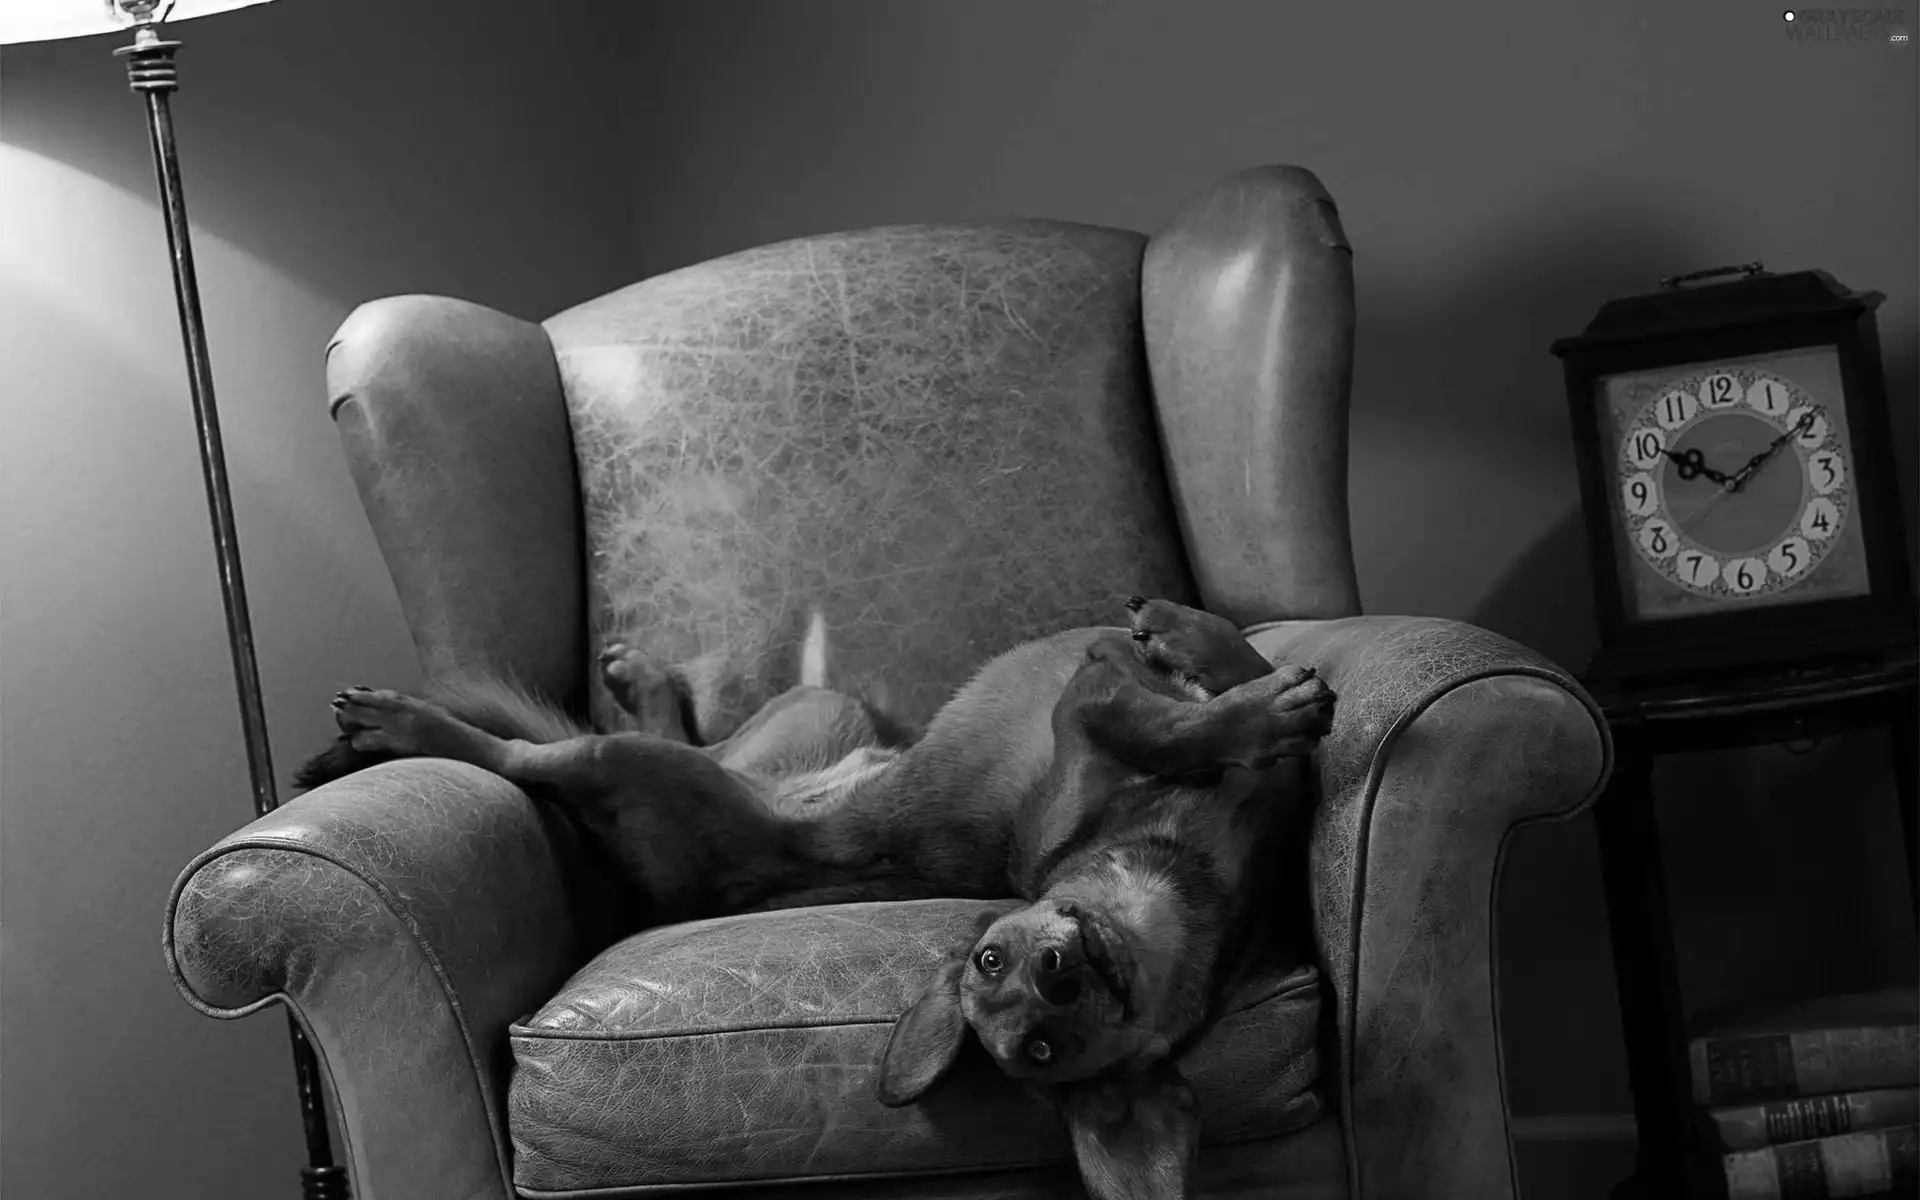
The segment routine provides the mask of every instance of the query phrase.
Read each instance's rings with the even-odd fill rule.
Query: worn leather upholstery
[[[564,853],[525,794],[488,772],[439,759],[385,764],[307,794],[221,840],[187,866],[172,891],[164,948],[177,985],[192,1005],[215,1017],[240,1017],[278,1000],[291,1006],[318,1052],[332,1092],[354,1193],[360,1200],[507,1197],[508,1160],[503,1115],[508,1070],[507,1025],[553,996],[581,955],[561,876]]]
[[[636,935],[587,964],[540,1012],[511,1029],[516,1066],[509,1102],[517,1184],[535,1194],[617,1188],[1003,1170],[1071,1160],[1063,1133],[1034,1100],[981,1056],[970,1057],[921,1104],[900,1110],[881,1106],[875,1093],[878,1063],[892,1023],[914,999],[949,947],[970,934],[980,902],[938,900],[907,903],[841,905],[669,926]],[[1278,1137],[1315,1121],[1323,1107],[1317,1091],[1321,988],[1315,967],[1275,967],[1242,990],[1232,1015],[1189,1061],[1210,1145]]]
[[[548,320],[574,430],[591,572],[588,610],[595,641],[624,640],[683,673],[701,735],[716,740],[794,681],[809,609],[820,607],[830,624],[837,683],[867,693],[884,680],[891,708],[924,722],[984,657],[1063,626],[1104,623],[1132,591],[1193,596],[1159,459],[1140,329],[1140,235],[1055,222],[1008,222],[988,225],[899,227],[791,241],[739,253],[637,283]],[[604,725],[617,719],[596,677],[594,714]]]
[[[452,299],[402,296],[362,306],[329,346],[329,390],[361,495],[428,673],[482,661],[587,709],[590,652],[623,620],[695,685],[702,728],[718,732],[788,680],[798,612],[822,604],[853,681],[887,682],[922,712],[975,661],[1037,629],[1075,623],[1134,589],[1193,599],[1251,625],[1268,654],[1319,663],[1343,699],[1319,763],[1323,793],[1306,880],[1318,939],[1318,1053],[1296,1052],[1305,993],[1222,1033],[1210,1104],[1260,1122],[1206,1147],[1200,1174],[1205,1196],[1505,1197],[1514,1194],[1500,1070],[1491,910],[1504,840],[1521,821],[1574,812],[1598,791],[1610,751],[1588,701],[1564,675],[1518,646],[1451,621],[1357,617],[1345,498],[1346,391],[1352,341],[1350,254],[1326,190],[1299,168],[1260,168],[1210,187],[1153,238],[1052,222],[901,228],[784,243],[645,282],[537,325]],[[740,1180],[725,1195],[1032,1197],[1076,1194],[1048,1134],[993,1125],[1024,1110],[987,1103],[942,1126],[939,1107],[881,1116],[858,1095],[877,1025],[908,996],[951,910],[865,911],[836,935],[759,916],[647,933],[609,947],[593,927],[593,885],[562,828],[502,780],[442,762],[381,767],[300,797],[189,863],[169,903],[166,955],[183,995],[216,1017],[286,1002],[311,1033],[331,1086],[357,1198],[433,1200],[524,1195],[645,1194],[586,1182]],[[1251,1069],[1225,1039],[1258,1035],[1272,1070]],[[812,1166],[858,1161],[862,1178],[802,1181]],[[933,545],[968,557],[967,571],[948,570]],[[677,1095],[683,1125],[654,1125]],[[1287,1130],[1321,1101],[1332,1115]],[[891,654],[913,669],[880,679]]]
[[[1528,649],[1468,624],[1436,619],[1359,617],[1253,626],[1250,640],[1272,660],[1314,663],[1341,700],[1318,758],[1323,796],[1314,823],[1310,858],[1317,947],[1330,984],[1338,1051],[1329,1071],[1339,1090],[1357,1196],[1502,1196],[1516,1193],[1501,1065],[1493,950],[1493,903],[1506,838],[1523,822],[1570,815],[1592,800],[1610,767],[1610,740],[1592,699],[1564,672]]]

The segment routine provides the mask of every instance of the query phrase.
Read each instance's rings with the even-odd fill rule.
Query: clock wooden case
[[[1776,275],[1755,263],[1664,279],[1658,292],[1606,303],[1583,333],[1553,345],[1565,368],[1602,643],[1588,676],[1597,679],[1654,681],[1721,670],[1788,668],[1912,646],[1915,620],[1874,312],[1882,295],[1850,291],[1821,270]]]

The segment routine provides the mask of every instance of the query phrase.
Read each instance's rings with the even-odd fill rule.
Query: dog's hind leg
[[[660,669],[638,651],[622,643],[612,643],[600,654],[599,662],[603,684],[619,707],[633,717],[640,732],[691,745],[698,745],[691,709],[691,700],[684,680],[672,671]]]
[[[646,898],[652,922],[669,922],[739,910],[777,892],[804,886],[812,876],[811,864],[792,853],[791,825],[769,813],[747,779],[719,765],[705,750],[644,734],[587,735],[546,744],[495,737],[425,700],[386,690],[351,689],[335,697],[336,720],[354,747],[402,756],[448,758],[479,766],[572,813],[614,862],[624,880]]]
[[[504,776],[507,741],[479,729],[432,702],[387,689],[355,688],[337,693],[331,702],[336,722],[353,750],[405,757],[443,757],[479,766]]]
[[[466,722],[433,702],[387,689],[352,688],[337,694],[332,703],[338,724],[354,749],[410,757],[443,757],[481,767],[519,785],[553,789],[572,800],[616,790],[624,780],[618,767],[635,773],[628,778],[660,783],[669,790],[678,783],[695,792],[723,777],[731,789],[740,785],[696,748],[646,734],[586,735],[554,742],[535,742],[497,737]],[[608,763],[610,754],[634,760],[628,763]],[[702,779],[681,779],[690,772]]]

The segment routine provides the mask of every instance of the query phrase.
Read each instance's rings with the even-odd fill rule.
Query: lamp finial
[[[112,17],[121,24],[147,27],[164,21],[174,5],[175,0],[102,0]]]

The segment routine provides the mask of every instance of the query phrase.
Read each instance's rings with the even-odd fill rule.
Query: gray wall
[[[0,1194],[21,1200],[296,1196],[302,1156],[283,1017],[277,1011],[228,1025],[189,1010],[164,974],[159,939],[166,890],[187,860],[252,814],[167,262],[141,110],[108,37],[0,50],[0,725],[0,921]],[[440,290],[534,316],[632,279],[636,266],[625,179],[604,167],[616,157],[596,35],[580,2],[536,6],[491,0],[447,6],[374,0],[290,1],[178,25],[183,86],[174,104],[272,730],[282,771],[332,735],[324,697],[351,682],[418,679],[412,651],[325,412],[324,342],[354,304],[388,292]]]
[[[387,292],[444,291],[533,318],[636,277],[774,238],[874,223],[1022,213],[1149,229],[1208,178],[1253,162],[1301,162],[1334,190],[1356,249],[1360,310],[1352,489],[1361,582],[1368,609],[1474,619],[1579,666],[1593,641],[1564,402],[1547,342],[1580,327],[1600,302],[1682,269],[1760,258],[1779,270],[1817,266],[1890,295],[1882,314],[1908,501],[1913,502],[1917,196],[1915,51],[1880,46],[1787,44],[1776,12],[1742,2],[1293,5],[1124,0],[555,4],[290,1],[181,26],[186,87],[176,106],[273,729],[283,766],[327,734],[323,697],[345,682],[412,680],[411,651],[324,414],[319,351],[352,304]],[[187,858],[246,819],[246,787],[144,130],[106,39],[0,51],[0,642],[0,1043],[0,1193],[36,1197],[289,1195],[300,1148],[279,1016],[211,1023],[180,1003],[162,971],[156,940],[165,888]],[[1910,972],[1914,946],[1876,744],[1868,738],[1797,756],[1769,749],[1671,769],[1667,778],[1690,999]],[[1524,1116],[1624,1112],[1627,1102],[1589,821],[1518,836],[1504,878],[1499,946],[1512,1101]],[[1537,1167],[1538,1194],[1587,1194],[1611,1166],[1561,1186]]]

